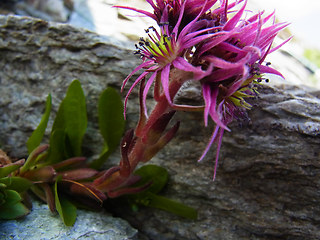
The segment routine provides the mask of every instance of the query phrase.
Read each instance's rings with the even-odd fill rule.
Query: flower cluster
[[[250,12],[246,10],[247,1],[241,0],[231,3],[226,0],[219,1],[215,0],[146,0],[155,9],[153,13],[129,7],[121,7],[136,11],[154,19],[159,27],[159,31],[152,27],[146,30],[147,38],[141,38],[139,44],[137,44],[135,53],[140,55],[143,61],[124,81],[123,88],[129,80],[138,70],[144,69],[143,73],[137,78],[129,90],[125,102],[126,103],[131,92],[136,85],[144,79],[148,77],[143,93],[143,104],[145,109],[145,99],[150,88],[154,82],[154,99],[160,103],[164,98],[168,105],[167,112],[171,109],[195,110],[204,109],[204,122],[207,127],[209,116],[216,124],[210,140],[199,161],[203,159],[213,143],[217,142],[216,162],[214,172],[215,178],[220,147],[224,130],[229,130],[228,125],[232,120],[246,116],[246,110],[251,108],[250,104],[245,100],[256,95],[256,85],[264,79],[264,74],[269,73],[283,76],[279,72],[270,67],[270,63],[265,63],[266,56],[278,49],[290,39],[285,41],[277,47],[272,47],[272,43],[279,31],[289,25],[284,23],[275,23],[275,17],[274,12],[265,16],[264,11],[250,16]],[[203,101],[205,106],[198,106],[178,105],[174,103],[174,96],[183,84],[189,80],[201,82]]]

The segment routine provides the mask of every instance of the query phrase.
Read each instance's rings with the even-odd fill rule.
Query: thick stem
[[[140,162],[145,162],[145,155],[151,146],[148,146],[148,142],[144,143],[142,139],[148,132],[155,122],[162,116],[173,109],[166,97],[163,91],[161,95],[157,96],[157,103],[149,117],[144,124],[140,120],[136,128],[139,128],[138,135],[133,148],[130,152],[128,156],[128,160],[130,164],[130,176],[122,176],[119,171],[114,173],[107,179],[106,179],[109,191],[115,190],[125,185],[139,163]],[[171,99],[175,99],[174,98],[181,87],[186,77],[186,75],[180,73],[175,71],[171,73],[170,77],[175,80],[170,82],[169,88],[169,92]]]

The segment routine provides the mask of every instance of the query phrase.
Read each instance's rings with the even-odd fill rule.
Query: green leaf
[[[22,199],[19,193],[13,190],[6,190],[4,191],[6,196],[6,201],[12,203],[12,204],[15,203],[20,202]]]
[[[55,197],[55,205],[58,212],[61,218],[66,226],[73,226],[75,222],[76,218],[76,207],[62,194],[58,194],[58,181],[62,178],[58,178],[55,183],[54,189]]]
[[[66,134],[64,130],[60,129],[53,130],[55,131],[51,133],[50,142],[49,152],[47,158],[46,163],[49,164],[54,164],[59,162],[65,159],[65,140]]]
[[[91,167],[96,168],[96,169],[102,166],[102,165],[111,153],[116,149],[119,144],[124,131],[125,126],[125,122],[123,114],[123,105],[120,94],[114,89],[109,87],[103,91],[99,99],[98,108],[99,124],[99,128],[105,142],[105,146],[100,156],[100,158],[92,162]]]
[[[152,185],[147,189],[148,192],[157,193],[161,191],[166,184],[168,180],[168,173],[166,169],[156,165],[150,165],[152,164],[143,166],[134,172],[134,174],[139,176],[142,178],[141,179],[137,184],[140,186],[144,185],[152,181]]]
[[[138,200],[137,198],[135,203],[150,207],[161,209],[186,218],[195,220],[196,218],[197,220],[197,211],[193,208],[185,205],[176,201],[157,195],[150,192],[146,192],[142,194],[141,194]]]
[[[52,103],[51,102],[51,95],[49,94],[46,101],[46,105],[45,112],[43,115],[39,125],[38,126],[33,132],[26,144],[27,144],[27,147],[29,154],[37,147],[39,146],[43,138],[48,122],[51,110]]]
[[[21,167],[21,165],[17,164],[11,164],[6,166],[0,167],[0,178],[6,177],[11,173]]]
[[[60,106],[55,120],[52,128],[52,132],[58,129],[61,129],[65,131],[67,136],[66,140],[68,140],[72,151],[72,156],[68,156],[66,157],[81,156],[81,146],[83,137],[86,131],[87,125],[87,118],[85,97],[79,81],[78,80],[74,80],[69,87],[66,96],[62,102]]]
[[[135,204],[161,209],[189,219],[197,219],[197,212],[195,209],[178,202],[172,200],[158,195],[156,193],[160,192],[166,184],[168,180],[168,174],[167,170],[161,167],[154,165],[146,165],[136,170],[134,174],[141,176],[141,180],[135,185],[142,186],[150,182],[152,182],[151,186],[146,190],[137,194],[133,194],[128,196],[127,197],[132,204],[133,209],[137,205]]]
[[[32,186],[32,182],[24,178],[18,177],[6,177],[0,179],[0,183],[2,183],[6,185],[8,189],[10,189],[19,192],[23,192],[27,190]]]
[[[4,219],[8,220],[10,219],[14,219],[25,216],[26,215],[30,212],[29,211],[21,202],[12,202],[8,201],[6,202],[0,206],[0,219]]]

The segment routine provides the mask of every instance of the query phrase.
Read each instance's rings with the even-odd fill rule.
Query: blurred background
[[[112,40],[116,44],[134,49],[134,44],[140,37],[145,35],[144,29],[155,24],[149,18],[143,17],[138,17],[137,13],[126,10],[114,8],[114,5],[130,6],[142,9],[152,10],[145,0],[0,0],[0,14],[13,14],[25,16],[31,16],[54,22],[66,23],[92,31],[105,36]],[[292,83],[320,89],[320,8],[320,0],[308,0],[304,1],[292,0],[248,0],[248,8],[255,12],[266,10],[266,13],[270,13],[275,9],[278,22],[287,22],[292,23],[286,30],[282,31],[275,43],[278,44],[292,35],[295,37],[278,51],[270,55],[267,60],[285,76],[286,80]]]

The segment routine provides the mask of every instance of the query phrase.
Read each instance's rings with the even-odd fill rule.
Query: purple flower
[[[224,130],[229,130],[227,126],[233,119],[246,117],[246,110],[251,108],[250,104],[246,102],[247,98],[253,97],[257,94],[256,85],[264,79],[264,73],[282,75],[265,63],[266,56],[278,49],[290,39],[273,48],[272,43],[278,32],[289,24],[275,23],[274,12],[266,16],[261,12],[248,18],[245,8],[247,1],[236,1],[229,4],[227,0],[221,0],[218,8],[212,9],[218,0],[208,0],[204,1],[196,0],[147,0],[155,11],[151,13],[133,8],[127,8],[146,15],[154,19],[160,27],[159,31],[152,27],[146,30],[148,37],[140,40],[135,53],[140,55],[143,61],[124,81],[123,87],[134,74],[141,69],[145,70],[136,80],[128,91],[125,102],[126,103],[133,88],[143,79],[150,75],[143,92],[143,98],[144,110],[146,96],[151,86],[155,81],[154,94],[155,100],[159,101],[161,97],[165,97],[170,107],[174,109],[190,110],[198,107],[194,106],[176,105],[173,100],[175,95],[184,82],[191,80],[200,82],[204,101],[204,122],[207,127],[209,117],[217,124],[209,142],[199,161],[203,159],[213,143],[217,141],[216,161],[214,171],[215,178],[220,148]],[[240,4],[239,3],[243,5],[236,10],[232,10]]]
[[[145,106],[146,96],[153,82],[156,81],[155,94],[155,99],[163,93],[167,99],[170,105],[174,106],[172,99],[174,93],[170,93],[169,86],[170,82],[174,81],[182,83],[179,78],[171,78],[170,72],[172,72],[172,68],[186,72],[191,72],[194,78],[198,80],[206,76],[210,72],[201,70],[201,66],[192,66],[187,58],[193,46],[195,46],[201,42],[212,37],[216,33],[207,33],[210,31],[219,31],[222,27],[212,27],[201,29],[196,22],[204,11],[200,11],[197,16],[180,30],[182,20],[184,15],[184,11],[187,1],[184,1],[180,6],[178,13],[179,14],[174,26],[169,23],[169,15],[170,9],[168,4],[163,9],[161,17],[158,24],[160,28],[159,32],[153,27],[151,27],[146,30],[147,38],[140,38],[140,42],[136,46],[135,54],[139,54],[144,62],[130,73],[123,83],[122,90],[131,76],[141,69],[145,70],[135,81],[129,90],[125,100],[125,106],[126,106],[128,98],[134,87],[143,79],[148,75],[151,75],[146,84],[143,94],[143,101]],[[162,88],[162,91],[158,92],[160,84]]]

